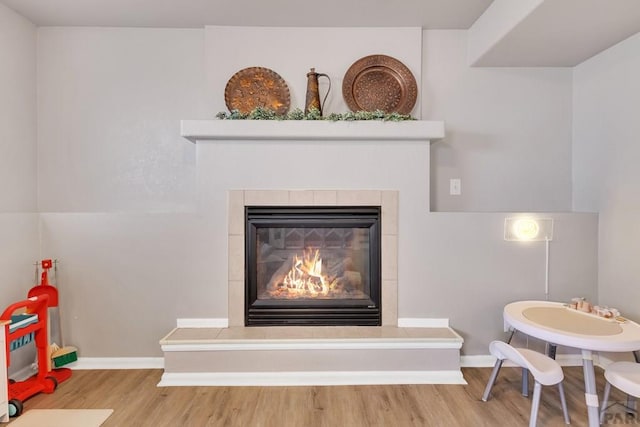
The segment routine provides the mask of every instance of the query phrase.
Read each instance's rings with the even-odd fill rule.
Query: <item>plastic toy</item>
[[[13,417],[18,416],[22,413],[24,401],[40,392],[51,393],[57,388],[58,384],[68,379],[71,375],[71,369],[65,368],[50,370],[50,364],[47,322],[48,316],[49,296],[45,294],[31,297],[26,300],[17,302],[7,307],[0,317],[1,320],[14,320],[14,327],[10,324],[5,325],[6,331],[6,352],[7,364],[10,365],[10,354],[13,342],[24,343],[30,342],[32,336],[36,347],[37,355],[38,373],[23,381],[17,381],[9,380],[8,393],[9,415]],[[16,325],[19,318],[22,325]]]

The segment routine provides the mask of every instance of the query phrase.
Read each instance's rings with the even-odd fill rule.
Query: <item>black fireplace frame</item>
[[[381,272],[381,206],[289,206],[285,207],[263,206],[245,206],[245,326],[380,326],[382,317],[381,306],[382,277]],[[291,227],[293,223],[295,227],[361,227],[369,230],[369,278],[370,282],[369,299],[345,299],[263,300],[257,298],[257,265],[252,261],[257,255],[257,230],[262,227]]]

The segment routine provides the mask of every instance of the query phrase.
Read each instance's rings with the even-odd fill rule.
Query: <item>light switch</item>
[[[457,178],[453,179],[450,179],[450,195],[461,195],[461,180]]]

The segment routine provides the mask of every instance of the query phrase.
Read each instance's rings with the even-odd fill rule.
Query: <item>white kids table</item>
[[[589,427],[599,427],[599,406],[592,355],[594,351],[611,352],[629,352],[640,350],[640,324],[627,320],[623,324],[613,319],[606,319],[572,309],[562,303],[543,301],[520,301],[506,305],[503,314],[505,326],[552,344],[580,349],[582,354],[585,389],[585,399],[588,411]]]

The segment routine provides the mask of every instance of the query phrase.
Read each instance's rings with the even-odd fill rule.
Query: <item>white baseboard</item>
[[[461,356],[461,367],[474,368],[478,368],[493,367],[496,361],[495,357],[488,355],[472,355],[470,356]],[[556,354],[556,359],[561,366],[582,366],[582,358],[580,354]],[[507,361],[503,366],[515,366]],[[600,364],[594,359],[596,366]]]
[[[123,369],[164,369],[164,357],[103,357],[81,357],[76,361],[62,366],[74,370],[100,370]],[[16,381],[23,381],[38,373],[37,366],[31,364],[13,373],[10,377]]]
[[[177,327],[180,328],[228,328],[228,318],[177,318]]]
[[[452,370],[450,371],[373,371],[351,372],[266,372],[214,373],[206,372],[184,373],[164,373],[157,387],[174,386],[301,386],[362,385],[391,384],[467,384],[460,371]]]
[[[131,369],[164,369],[164,357],[79,357],[77,361],[63,366],[75,370],[86,370]]]
[[[495,363],[496,358],[490,355],[474,355],[470,356],[461,356],[460,361],[460,366],[464,368],[478,368],[493,367]]]
[[[604,369],[611,363],[619,361],[626,361],[635,362],[634,358],[633,353],[629,352],[624,352],[608,353],[604,352],[602,353],[594,354],[594,364]]]

